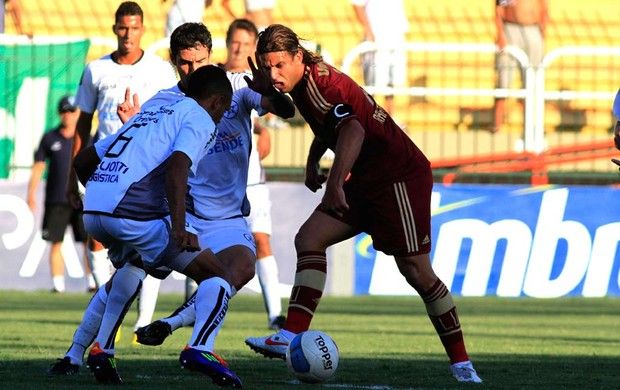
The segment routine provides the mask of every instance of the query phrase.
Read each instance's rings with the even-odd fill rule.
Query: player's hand
[[[73,170],[69,176],[65,193],[66,198],[70,206],[75,210],[82,211],[83,209],[82,195],[80,193],[77,181],[77,176],[76,178],[75,174]]]
[[[171,232],[172,238],[179,248],[191,252],[200,250],[197,237],[195,234],[188,232],[183,228],[181,229],[177,229],[173,228]]]
[[[71,190],[66,192],[66,197],[67,199],[69,204],[72,208],[76,210],[81,211],[83,210],[83,205],[82,198],[78,192]]]
[[[270,75],[262,69],[257,67],[254,62],[250,56],[248,56],[248,63],[252,72],[252,80],[248,76],[244,76],[245,81],[247,82],[249,88],[260,94],[264,96],[273,96],[279,92],[275,89],[272,83]]]
[[[318,164],[313,164],[306,167],[306,171],[305,186],[313,192],[315,192],[319,189],[322,188],[322,184],[327,180],[327,175],[321,172],[320,168]]]
[[[140,104],[139,99],[137,94],[133,94],[133,96],[131,96],[130,88],[128,86],[125,91],[124,101],[117,106],[117,113],[122,123],[126,123],[133,115],[137,114],[140,110]]]
[[[326,211],[330,211],[335,213],[340,216],[349,209],[349,205],[346,201],[346,197],[342,186],[332,185],[327,184],[325,193],[319,206],[319,209]]]

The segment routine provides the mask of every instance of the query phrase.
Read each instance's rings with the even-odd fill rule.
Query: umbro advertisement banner
[[[527,186],[457,185],[449,186],[435,185],[432,203],[433,216],[432,229],[433,248],[431,255],[433,266],[438,275],[455,295],[468,296],[536,297],[545,298],[567,296],[600,297],[620,295],[620,202],[620,189],[607,187],[557,186],[531,187]],[[370,238],[364,234],[355,239],[355,294],[408,295],[413,291],[398,272],[393,259],[373,250]]]
[[[7,178],[10,174],[31,167],[33,154],[44,131],[58,124],[57,103],[63,95],[76,93],[81,74],[84,68],[90,41],[68,38],[36,37],[30,40],[23,36],[0,35],[0,178]]]
[[[541,187],[494,185],[435,185],[433,196],[432,260],[435,270],[455,295],[465,296],[544,297],[577,296],[591,297],[620,296],[620,204],[620,190],[611,187],[551,186]],[[0,180],[0,289],[17,289],[30,290],[51,288],[46,243],[40,239],[40,215],[33,216],[25,203],[26,184]],[[392,258],[375,251],[368,235],[360,235],[328,251],[328,274],[326,295],[374,294],[379,295],[410,295],[414,293],[399,273]],[[320,200],[322,193],[311,193],[301,183],[268,183],[271,191],[273,228],[272,246],[278,263],[282,297],[287,297],[294,279],[295,265],[294,236],[301,224]],[[69,234],[64,248],[68,280],[68,291],[83,291],[85,286],[79,248],[73,246]],[[180,275],[174,274],[162,284],[162,291],[183,293],[183,283]],[[261,292],[258,282],[254,279],[244,290],[248,292]]]

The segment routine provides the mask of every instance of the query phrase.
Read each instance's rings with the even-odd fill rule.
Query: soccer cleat
[[[198,371],[210,377],[214,384],[223,387],[242,388],[242,383],[239,377],[233,371],[229,369],[227,363],[220,357],[214,353],[206,351],[198,350],[187,346],[181,353],[179,359],[182,367],[191,371]]]
[[[112,384],[122,384],[123,382],[116,369],[116,361],[114,355],[104,352],[100,347],[99,343],[97,341],[90,350],[87,360],[87,365],[93,373],[97,381],[101,383]]]
[[[245,342],[250,348],[256,352],[261,354],[266,357],[273,358],[285,359],[287,350],[290,340],[278,333],[264,337],[251,337],[246,339]]]
[[[136,341],[141,344],[146,345],[154,346],[161,345],[168,336],[172,334],[171,327],[168,323],[158,320],[146,326],[140,328],[135,331]]]
[[[471,361],[465,361],[457,363],[451,365],[451,372],[458,382],[467,383],[482,383],[482,379],[478,376],[476,371],[473,367]]]
[[[279,331],[284,325],[286,318],[285,316],[281,315],[279,315],[271,320],[269,323],[268,328],[271,330]]]
[[[53,376],[60,376],[73,375],[78,373],[80,366],[76,364],[72,364],[70,358],[67,356],[61,359],[57,359],[57,361],[51,365],[47,372],[48,375]]]

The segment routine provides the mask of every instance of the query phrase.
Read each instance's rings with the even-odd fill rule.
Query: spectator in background
[[[245,16],[243,17],[254,23],[259,31],[261,31],[274,22],[272,14],[276,1],[274,0],[244,0],[245,8]],[[222,6],[230,16],[231,18],[236,19],[238,18],[232,10],[230,6],[230,0],[222,0]]]
[[[160,58],[141,49],[141,41],[145,28],[143,24],[143,11],[139,5],[131,0],[120,4],[116,10],[113,31],[117,39],[117,50],[89,63],[83,73],[76,97],[76,102],[81,112],[77,123],[75,141],[73,147],[73,156],[89,145],[94,113],[98,113],[98,125],[95,136],[95,141],[116,133],[122,125],[117,112],[118,105],[123,102],[124,96],[134,92],[134,102],[146,101],[161,89],[167,88],[176,83],[176,77],[172,66]],[[160,281],[150,276],[144,280],[139,297],[138,306],[139,314],[135,329],[151,322],[157,299]],[[105,248],[95,240],[91,240],[91,265],[98,286],[102,286],[111,278],[111,265]],[[80,203],[75,174],[72,170],[68,188],[69,201],[74,205]]]
[[[50,252],[50,262],[53,285],[52,291],[60,293],[65,291],[64,260],[61,250],[62,244],[67,226],[71,225],[75,241],[85,244],[87,237],[82,221],[81,213],[70,206],[65,194],[73,140],[79,113],[73,96],[65,96],[59,101],[58,108],[61,123],[57,128],[44,134],[34,155],[34,161],[28,186],[27,201],[30,210],[35,212],[37,205],[36,197],[37,189],[46,166],[48,166],[48,176],[45,188],[43,224],[42,229],[42,238],[51,243]],[[88,289],[93,292],[96,287],[95,282],[87,262],[85,250],[84,260],[86,273],[88,280]]]
[[[531,66],[536,67],[540,66],[544,55],[544,40],[546,28],[548,21],[548,0],[496,0],[495,24],[496,28],[496,42],[499,52],[496,58],[497,88],[510,88],[514,69],[520,68],[522,84],[525,79],[525,72],[511,55],[503,52],[504,48],[508,45],[516,46],[523,50],[528,56]],[[499,131],[504,122],[506,98],[496,98],[494,108],[493,133]]]
[[[204,10],[212,4],[212,0],[175,0],[167,15],[165,30],[165,36],[169,37],[176,27],[187,22],[203,22],[204,14]],[[162,0],[164,3],[166,0]]]
[[[407,74],[407,53],[402,48],[406,42],[406,33],[409,28],[404,5],[402,0],[351,0],[357,18],[363,29],[363,40],[376,43],[378,49],[374,52],[369,52],[363,56],[362,61],[365,85],[374,87],[401,86],[405,85]],[[386,111],[392,115],[394,114],[393,95],[386,95],[384,104]]]
[[[22,22],[22,8],[20,0],[4,0],[2,10],[2,14],[0,20],[0,33],[5,33],[5,15],[8,13],[11,17],[13,21],[15,28],[16,32],[21,35],[27,35],[32,38],[32,32],[25,32]]]

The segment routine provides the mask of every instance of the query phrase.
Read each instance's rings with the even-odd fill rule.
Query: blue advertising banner
[[[432,201],[432,236],[433,248],[431,255],[433,267],[439,276],[455,295],[468,296],[536,297],[545,298],[567,296],[597,297],[606,296],[620,296],[620,256],[617,246],[620,238],[620,189],[607,187],[569,186],[543,186],[539,187],[496,185],[435,185]],[[372,239],[365,234],[355,238],[355,293],[393,295],[415,293],[398,271],[392,258],[372,249]]]

